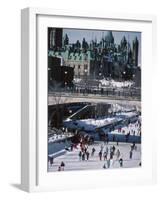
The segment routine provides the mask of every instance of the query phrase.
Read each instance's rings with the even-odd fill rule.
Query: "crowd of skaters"
[[[89,145],[84,145],[80,144],[80,150],[78,154],[79,158],[79,161],[87,161],[91,159],[96,154],[97,157],[98,155],[98,160],[101,161],[106,161],[106,162],[103,166],[103,168],[109,168],[113,166],[114,162],[114,155],[115,157],[115,161],[118,161],[120,167],[123,167],[123,163],[124,159],[119,148],[114,145],[110,146],[102,144],[101,143],[99,152],[96,152],[96,150],[93,146],[90,152],[88,146]],[[130,147],[129,154],[129,159],[130,161],[133,157],[133,152],[137,150],[137,146],[134,141]],[[140,163],[139,164],[140,166]]]
[[[98,157],[98,161],[104,161],[104,163],[103,168],[105,169],[113,167],[114,163],[114,162],[118,162],[120,167],[123,167],[125,161],[123,156],[119,148],[118,142],[116,142],[116,145],[109,145],[109,142],[103,144],[103,142],[100,146],[100,147],[99,151],[97,148],[97,151],[93,145],[92,149],[88,147],[92,144],[89,144],[82,135],[82,138],[80,139],[80,143],[76,144],[71,144],[70,148],[64,148],[68,151],[74,151],[76,148],[77,150],[79,149],[78,155],[79,161],[88,161],[94,157],[94,156]],[[129,154],[129,159],[130,161],[133,157],[133,153],[137,150],[137,146],[134,141],[130,147]],[[58,167],[58,171],[64,171],[65,169],[65,163],[62,161]],[[54,158],[50,157],[49,159],[49,163],[51,167],[52,166],[54,162]],[[140,161],[139,166],[141,166],[141,162]],[[114,140],[116,141],[115,138]]]

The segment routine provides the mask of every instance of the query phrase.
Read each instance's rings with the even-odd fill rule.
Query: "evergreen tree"
[[[67,34],[65,34],[64,41],[64,46],[69,44],[69,38]]]
[[[79,49],[81,48],[81,44],[78,39],[76,42],[76,48]]]
[[[82,48],[85,50],[87,50],[89,47],[88,43],[86,41],[84,37],[82,43]]]

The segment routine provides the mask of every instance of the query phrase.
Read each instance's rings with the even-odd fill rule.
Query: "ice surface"
[[[133,156],[131,160],[129,157],[129,153],[131,148],[131,144],[121,143],[117,146],[115,142],[111,142],[107,145],[106,145],[105,145],[101,142],[96,142],[96,143],[88,147],[88,151],[90,152],[90,156],[88,161],[86,160],[84,161],[80,161],[78,156],[80,149],[79,145],[78,148],[73,150],[74,151],[66,151],[66,153],[54,159],[54,162],[52,166],[49,165],[48,171],[51,172],[58,171],[58,167],[59,167],[61,162],[63,161],[65,164],[65,171],[78,170],[86,170],[99,169],[103,169],[103,165],[107,166],[107,161],[104,161],[103,158],[101,162],[99,159],[98,154],[101,148],[101,145],[104,145],[103,152],[104,150],[105,152],[106,146],[108,146],[109,149],[111,145],[112,147],[114,144],[116,148],[115,152],[119,149],[121,153],[121,156],[119,157],[123,158],[123,166],[124,168],[135,167],[139,167],[139,163],[141,162],[141,145],[139,144],[135,145],[137,146],[137,150],[133,150]],[[110,169],[113,168],[120,168],[119,162],[116,157],[116,155],[114,155],[113,164],[111,164]],[[96,151],[93,157],[91,155],[91,151],[93,147],[97,150]],[[108,153],[107,159],[109,159],[109,155]]]

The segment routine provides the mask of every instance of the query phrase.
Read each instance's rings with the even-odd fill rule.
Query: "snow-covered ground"
[[[135,110],[136,108],[136,106],[132,105],[134,106],[130,105],[127,105],[129,104],[124,105],[116,103],[112,103],[111,106],[111,110],[114,112],[119,112],[120,111],[126,113],[132,111],[130,110]]]
[[[131,160],[129,157],[129,153],[131,148],[131,144],[121,143],[117,146],[115,142],[111,142],[107,145],[105,145],[101,142],[96,142],[96,143],[88,147],[88,150],[90,154],[88,162],[86,159],[85,161],[79,160],[79,156],[78,156],[80,149],[79,145],[78,148],[73,150],[74,151],[67,151],[65,154],[55,158],[52,166],[48,165],[48,172],[51,172],[58,171],[58,168],[63,160],[64,164],[65,162],[65,171],[78,170],[86,170],[99,169],[103,169],[103,165],[107,166],[107,161],[103,161],[105,160],[103,158],[100,162],[98,154],[101,148],[101,145],[104,145],[103,149],[103,153],[105,151],[106,147],[111,148],[109,147],[115,145],[116,149],[115,152],[116,152],[118,148],[121,153],[120,159],[121,157],[123,160],[123,168],[138,167],[139,167],[139,163],[141,162],[141,145],[137,143],[137,149],[133,151],[133,155]],[[119,162],[116,157],[114,154],[113,163],[111,161],[110,168],[120,168]],[[93,146],[96,150],[94,156],[91,156],[91,153]],[[108,153],[107,159],[109,159],[109,155]]]
[[[101,85],[102,86],[112,87],[117,88],[126,87],[130,87],[134,85],[134,81],[117,81],[113,79],[100,79],[102,80],[97,80]],[[74,78],[74,83],[75,83],[77,84],[82,82],[85,81],[80,78]]]
[[[140,128],[137,122],[136,123],[132,123],[127,126],[122,127],[120,132],[119,129],[115,129],[115,130],[110,133],[112,134],[118,134],[125,135],[129,133],[130,131],[130,135],[139,136],[140,136]]]
[[[136,114],[136,112],[119,112],[121,113],[117,113],[116,116],[112,117],[109,117],[105,116],[100,118],[92,119],[94,118],[90,119],[75,120],[75,121],[68,119],[64,121],[64,125],[71,128],[82,128],[86,131],[93,131],[97,128],[105,126],[111,124],[115,122],[118,122],[122,120],[122,119],[126,119],[135,118]],[[140,118],[136,117],[136,119],[140,120]],[[128,130],[131,127],[127,127]]]
[[[68,121],[65,123],[67,127],[69,124],[69,127],[74,128],[78,128],[76,127],[83,128],[85,129],[83,130],[90,131],[94,131],[95,129],[95,128],[104,126],[109,124],[110,123],[114,122],[117,119],[113,117],[112,118],[106,117],[102,118],[94,119],[85,119],[73,121]]]
[[[116,81],[112,79],[113,80],[109,80],[103,79],[101,80],[100,81],[100,82],[102,86],[107,86],[117,88],[126,87],[130,87],[134,85],[134,82],[132,81]]]

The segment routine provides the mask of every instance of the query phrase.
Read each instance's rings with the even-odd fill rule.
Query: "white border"
[[[152,126],[146,125],[153,121],[152,114],[150,97],[147,89],[151,88],[150,80],[151,76],[152,56],[152,47],[154,53],[154,39],[152,44],[152,23],[154,27],[155,18],[151,16],[143,16],[97,13],[74,12],[68,11],[61,11],[49,9],[43,9],[31,8],[22,10],[22,189],[29,191],[51,190],[74,189],[96,187],[104,187],[113,185],[117,185],[125,183],[129,185],[130,184],[150,183],[155,181],[156,176],[155,162],[151,160],[154,159],[152,141],[150,137]],[[143,139],[143,154],[144,164],[142,168],[134,169],[110,170],[105,172],[101,170],[84,172],[67,172],[62,174],[54,173],[47,173],[47,167],[45,155],[47,159],[47,122],[43,119],[47,119],[46,112],[47,98],[47,89],[45,82],[47,83],[47,52],[44,57],[44,54],[47,50],[47,41],[44,34],[47,36],[46,28],[47,26],[80,28],[121,30],[125,30],[142,31],[142,67],[144,76],[143,79],[144,80],[142,89],[143,105],[143,120],[144,130],[147,134]],[[75,185],[75,179],[80,181]],[[38,30],[38,38],[36,35],[36,30]],[[36,40],[38,45],[37,50],[36,49]]]

